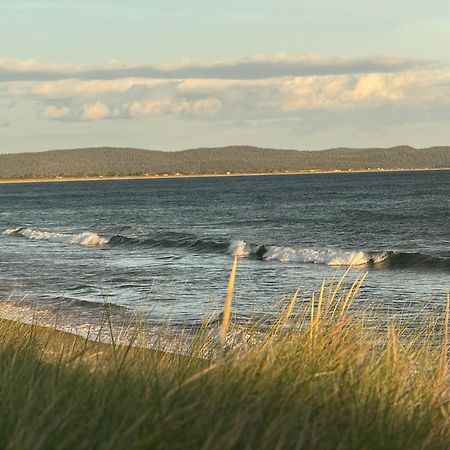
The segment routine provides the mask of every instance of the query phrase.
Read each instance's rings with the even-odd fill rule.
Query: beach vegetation
[[[350,283],[346,277],[326,283],[310,296],[295,292],[281,304],[277,320],[245,324],[233,322],[233,290],[236,268],[235,260],[223,313],[218,327],[206,321],[188,345],[180,343],[180,352],[166,352],[141,347],[139,337],[125,344],[114,339],[108,344],[37,325],[0,319],[0,448],[11,449],[322,449],[448,449],[450,441],[450,396],[448,346],[449,307],[438,317],[420,326],[401,326],[395,323],[378,325],[354,313],[352,306],[364,281],[363,274]]]

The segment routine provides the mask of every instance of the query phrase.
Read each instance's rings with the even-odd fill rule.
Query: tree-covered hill
[[[434,147],[418,149],[407,146],[387,148],[354,149],[340,148],[318,151],[279,150],[244,146],[231,146],[218,148],[201,148],[172,152],[147,150],[130,148],[116,148],[102,147],[0,155],[0,178],[14,178],[100,176],[116,176],[174,173],[192,174],[211,173],[242,173],[249,172],[256,173],[282,171],[319,170],[354,170],[383,168],[392,169],[450,168],[450,147]]]

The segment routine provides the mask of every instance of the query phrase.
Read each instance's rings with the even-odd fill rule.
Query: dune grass
[[[383,329],[377,329],[351,314],[351,306],[365,277],[358,277],[351,286],[344,279],[322,286],[309,301],[299,301],[297,292],[287,301],[276,322],[252,327],[235,327],[230,319],[233,286],[236,270],[236,261],[231,276],[221,327],[216,336],[205,326],[193,341],[188,355],[171,354],[131,346],[102,344],[51,329],[0,319],[0,448],[7,449],[351,449],[450,449],[450,390],[448,366],[448,306],[443,318],[419,329],[399,328],[394,323]]]

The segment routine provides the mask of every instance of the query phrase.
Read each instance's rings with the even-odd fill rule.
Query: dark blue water
[[[57,299],[78,304],[108,301],[139,311],[150,312],[156,320],[169,315],[176,320],[197,321],[209,307],[222,301],[234,253],[240,254],[235,305],[242,316],[267,311],[281,298],[299,288],[305,297],[334,275],[340,274],[351,264],[350,278],[363,271],[369,271],[359,302],[368,307],[375,304],[386,310],[419,311],[424,305],[443,303],[450,286],[450,171],[405,173],[369,173],[117,181],[78,182],[0,185],[0,297],[39,299],[51,303]]]

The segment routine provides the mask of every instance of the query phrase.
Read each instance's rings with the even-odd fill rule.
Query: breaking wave
[[[163,231],[137,236],[126,236],[117,234],[109,237],[86,231],[78,233],[44,231],[23,227],[4,230],[3,235],[22,237],[28,239],[91,247],[96,247],[100,246],[169,249],[179,248],[198,252],[215,253],[224,253],[244,258],[257,259],[263,261],[276,261],[284,263],[308,263],[332,266],[370,267],[384,269],[404,269],[408,268],[425,269],[450,270],[450,255],[429,255],[420,253],[389,251],[372,251],[301,248],[288,246],[262,245],[247,242],[243,240],[217,240],[202,238],[194,234],[168,231]]]
[[[306,248],[295,248],[286,246],[260,245],[250,244],[240,240],[235,240],[229,245],[228,252],[233,255],[241,257],[257,258],[266,261],[277,261],[287,263],[309,263],[332,266],[353,266],[370,267],[384,269],[404,269],[408,268],[421,269],[431,269],[450,270],[450,258],[443,256],[436,256],[419,253],[410,252],[382,251],[348,251],[331,249],[321,250]]]
[[[331,266],[364,266],[370,264],[376,264],[384,261],[388,256],[386,252],[373,254],[360,251],[347,251],[325,250],[324,251],[312,249],[295,249],[288,247],[269,246],[263,257],[266,260],[277,260],[283,262],[303,262],[308,263],[323,264]]]
[[[91,232],[71,233],[67,233],[44,231],[28,228],[21,227],[13,229],[8,229],[3,232],[4,235],[17,236],[33,240],[41,240],[45,241],[69,244],[75,244],[87,247],[93,247],[105,245],[108,243],[108,239]]]
[[[255,257],[267,261],[291,262],[300,263],[310,263],[334,266],[360,266],[380,263],[386,260],[389,256],[389,252],[368,253],[360,251],[319,250],[307,248],[296,248],[281,246],[264,245],[256,246],[252,244],[248,244],[244,241],[232,241],[229,247],[229,252],[237,256],[241,256]]]
[[[131,237],[118,234],[109,237],[91,232],[72,233],[66,232],[56,232],[46,231],[23,227],[19,227],[5,230],[2,235],[16,236],[32,240],[46,241],[67,244],[75,244],[88,247],[106,246],[104,245],[145,248],[181,248],[192,249],[198,251],[216,251],[225,252],[229,246],[229,242],[225,241],[221,242],[207,239],[202,239],[197,236],[192,234],[173,232],[156,232],[149,235],[138,236]]]

